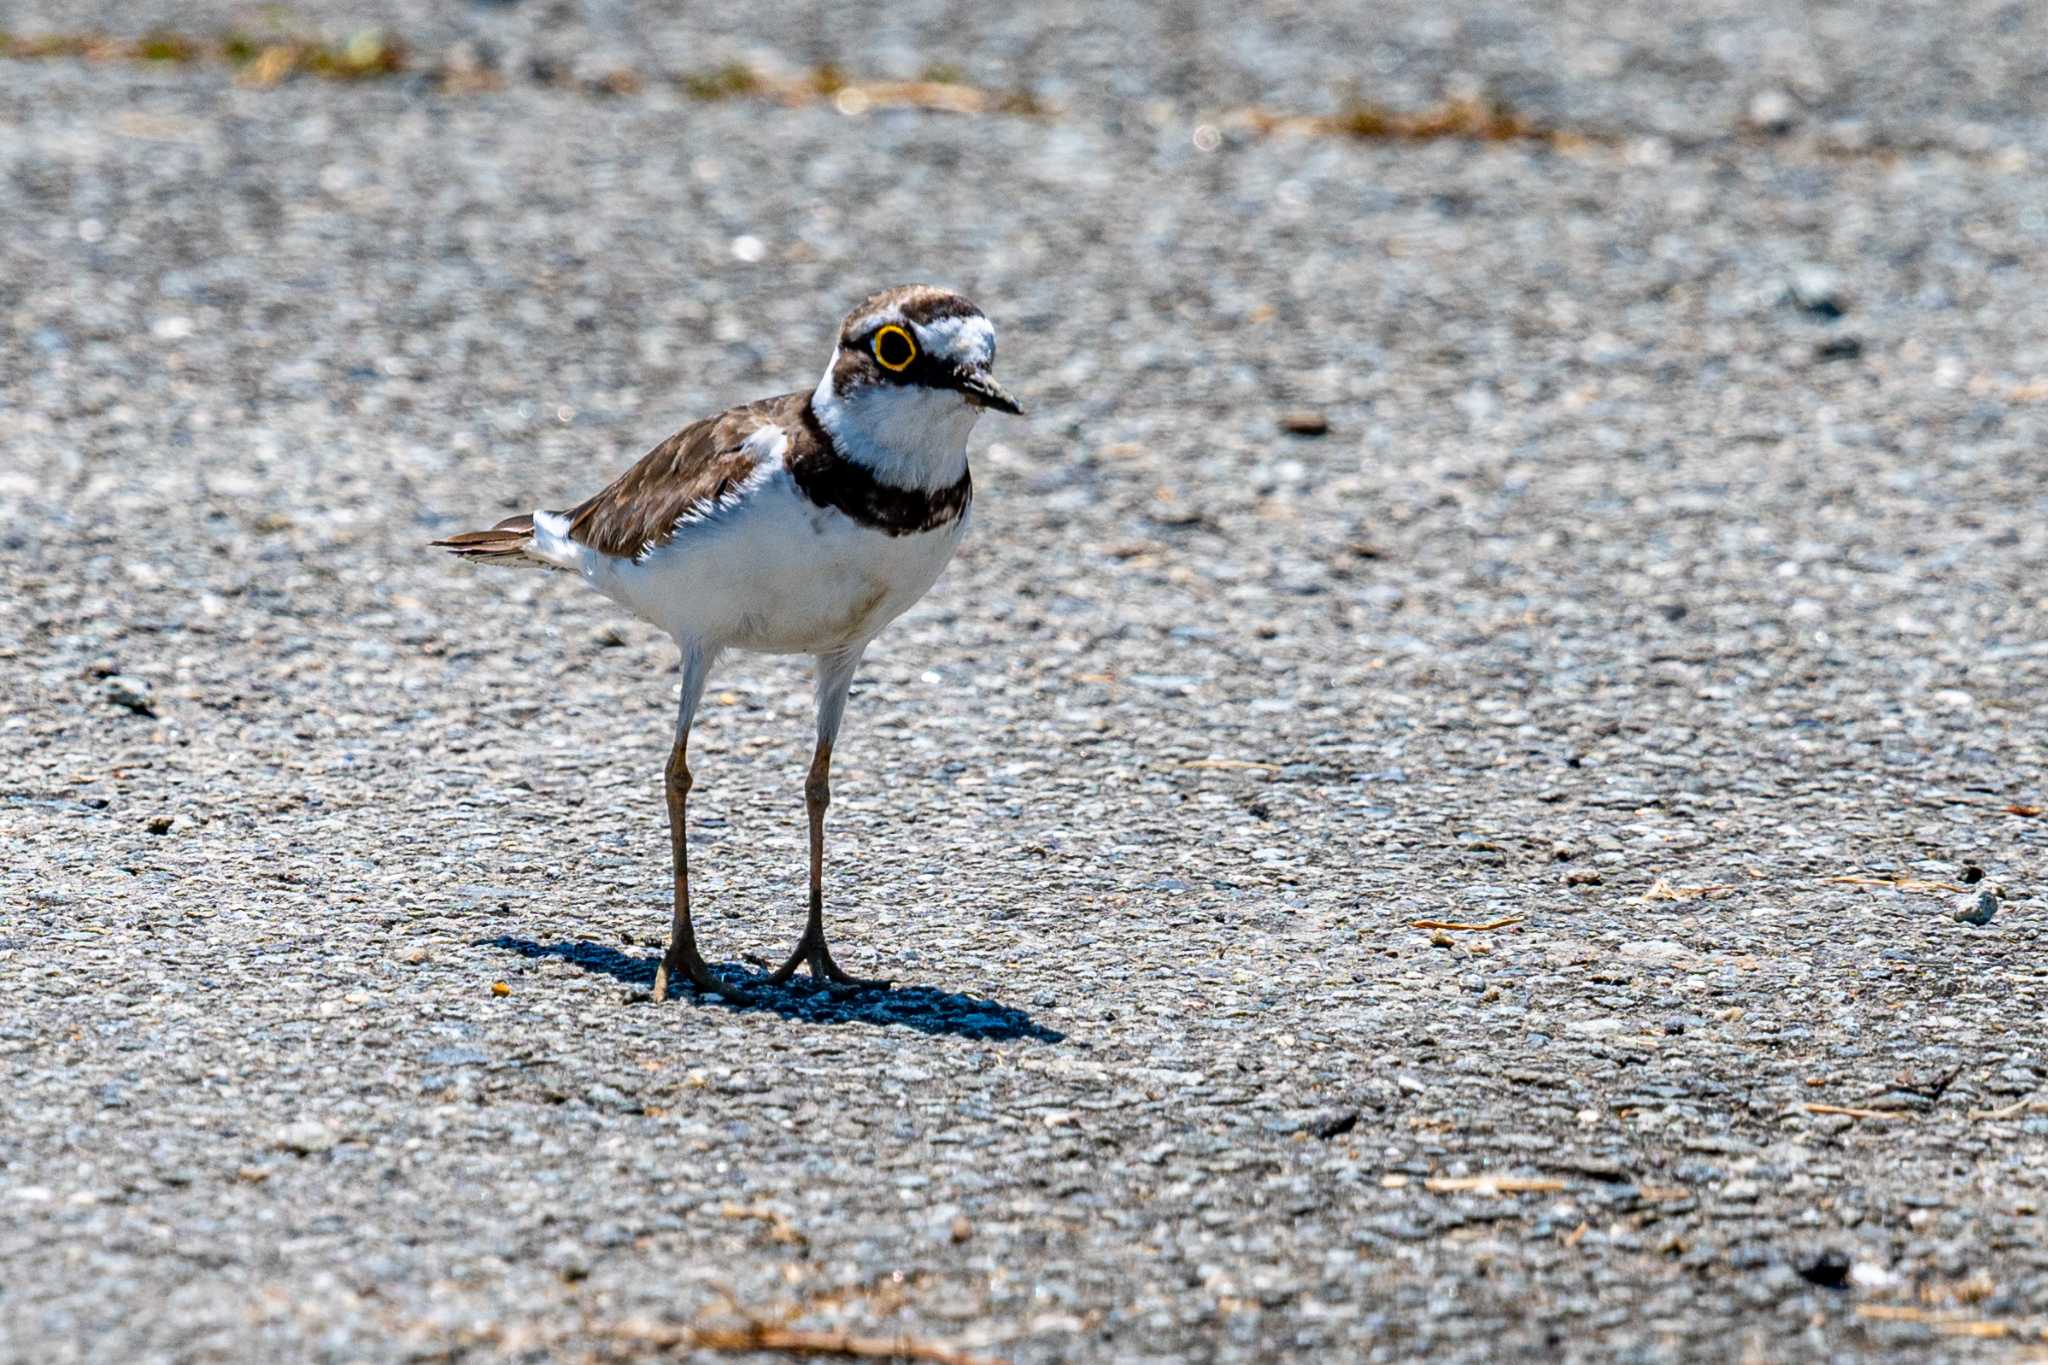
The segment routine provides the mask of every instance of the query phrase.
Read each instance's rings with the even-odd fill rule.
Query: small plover
[[[677,972],[698,988],[744,1002],[747,994],[710,971],[697,949],[690,916],[685,818],[691,781],[687,740],[712,667],[726,650],[814,656],[817,743],[805,786],[810,851],[808,923],[796,950],[767,980],[779,985],[804,963],[819,980],[846,986],[887,985],[850,977],[832,960],[822,922],[823,836],[831,756],[854,674],[869,641],[930,589],[962,538],[972,494],[965,443],[981,409],[1020,414],[1021,407],[992,376],[996,337],[988,318],[965,298],[931,286],[910,285],[877,292],[846,315],[830,364],[814,389],[749,403],[682,428],[595,496],[565,511],[540,510],[434,543],[479,563],[533,564],[573,571],[614,602],[673,635],[681,650],[680,706],[664,781],[673,870],[673,926],[653,992],[659,1002]]]

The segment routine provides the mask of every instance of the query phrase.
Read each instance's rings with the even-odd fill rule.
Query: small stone
[[[1790,94],[1781,88],[1770,88],[1756,92],[1749,102],[1746,113],[1746,121],[1751,130],[1775,136],[1781,136],[1791,131],[1797,122],[1798,106]]]
[[[2000,908],[2001,900],[1997,887],[1983,886],[1957,899],[1950,917],[1961,923],[1981,927],[1989,924]]]
[[[1565,886],[1589,886],[1602,885],[1603,879],[1599,873],[1589,868],[1577,868],[1567,872],[1562,879]]]
[[[153,835],[163,835],[170,832],[175,822],[175,817],[164,814],[150,816],[145,825],[148,832]]]
[[[1816,317],[1831,320],[1841,318],[1846,312],[1839,275],[1828,266],[1809,263],[1794,270],[1787,285],[1787,298],[1800,309]]]
[[[1315,1120],[1308,1128],[1319,1139],[1327,1140],[1352,1132],[1362,1115],[1356,1109],[1329,1113]]]
[[[331,1150],[339,1140],[334,1132],[316,1120],[298,1120],[278,1130],[274,1138],[274,1146],[282,1150],[305,1156]]]
[[[564,1239],[552,1245],[544,1254],[544,1263],[566,1282],[574,1283],[588,1278],[591,1267],[590,1259],[584,1247],[571,1240]]]
[[[950,1240],[956,1244],[963,1243],[971,1238],[973,1230],[970,1220],[964,1215],[957,1215],[951,1220],[950,1231]]]
[[[1851,335],[1844,335],[1822,342],[1814,348],[1814,357],[1817,361],[1852,360],[1862,357],[1864,347],[1860,339]]]
[[[1319,436],[1329,433],[1329,421],[1324,413],[1313,410],[1297,410],[1283,414],[1279,419],[1279,426],[1282,431],[1290,434],[1306,436]]]
[[[411,965],[417,965],[425,962],[428,957],[427,949],[417,946],[407,950],[400,955],[400,960]]]
[[[105,678],[102,685],[106,699],[137,714],[153,716],[155,713],[151,686],[146,681],[126,675],[117,674]]]

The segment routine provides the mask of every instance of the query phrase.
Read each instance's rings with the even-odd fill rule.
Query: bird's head
[[[949,401],[1019,415],[1023,409],[994,378],[995,336],[991,323],[975,304],[954,293],[928,285],[908,285],[881,291],[858,304],[843,321],[828,380],[841,402],[859,402],[865,389],[879,395],[890,391],[921,390],[951,397]]]
[[[966,439],[983,408],[1021,415],[1021,406],[992,376],[996,340],[992,325],[976,306],[960,296],[931,286],[911,285],[881,291],[854,307],[842,324],[832,361],[812,396],[812,409],[843,455],[867,467],[882,482],[896,486],[934,490],[955,484],[966,471]]]

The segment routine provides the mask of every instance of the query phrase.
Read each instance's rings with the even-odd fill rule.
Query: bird
[[[804,965],[820,984],[839,991],[889,986],[843,972],[830,953],[823,922],[824,821],[830,799],[830,765],[855,673],[871,640],[932,588],[963,537],[973,499],[966,441],[983,410],[1022,416],[1023,408],[995,378],[996,331],[982,310],[957,293],[932,285],[901,285],[871,294],[844,315],[826,371],[814,387],[733,407],[677,430],[594,496],[564,511],[538,510],[432,543],[478,565],[534,565],[572,572],[613,602],[672,636],[680,652],[681,694],[662,785],[670,839],[674,910],[669,942],[656,974],[654,1000],[666,1000],[672,979],[744,1005],[752,994],[711,971],[699,951],[690,911],[686,816],[693,779],[687,745],[712,669],[728,651],[811,656],[815,667],[815,746],[803,788],[810,840],[807,926],[793,953],[766,980],[780,986]]]

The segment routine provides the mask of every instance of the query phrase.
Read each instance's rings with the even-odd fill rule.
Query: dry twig
[[[1482,924],[1475,924],[1425,919],[1410,921],[1410,927],[1414,929],[1456,932],[1484,932],[1509,927],[1524,922],[1525,916],[1513,915]]]

